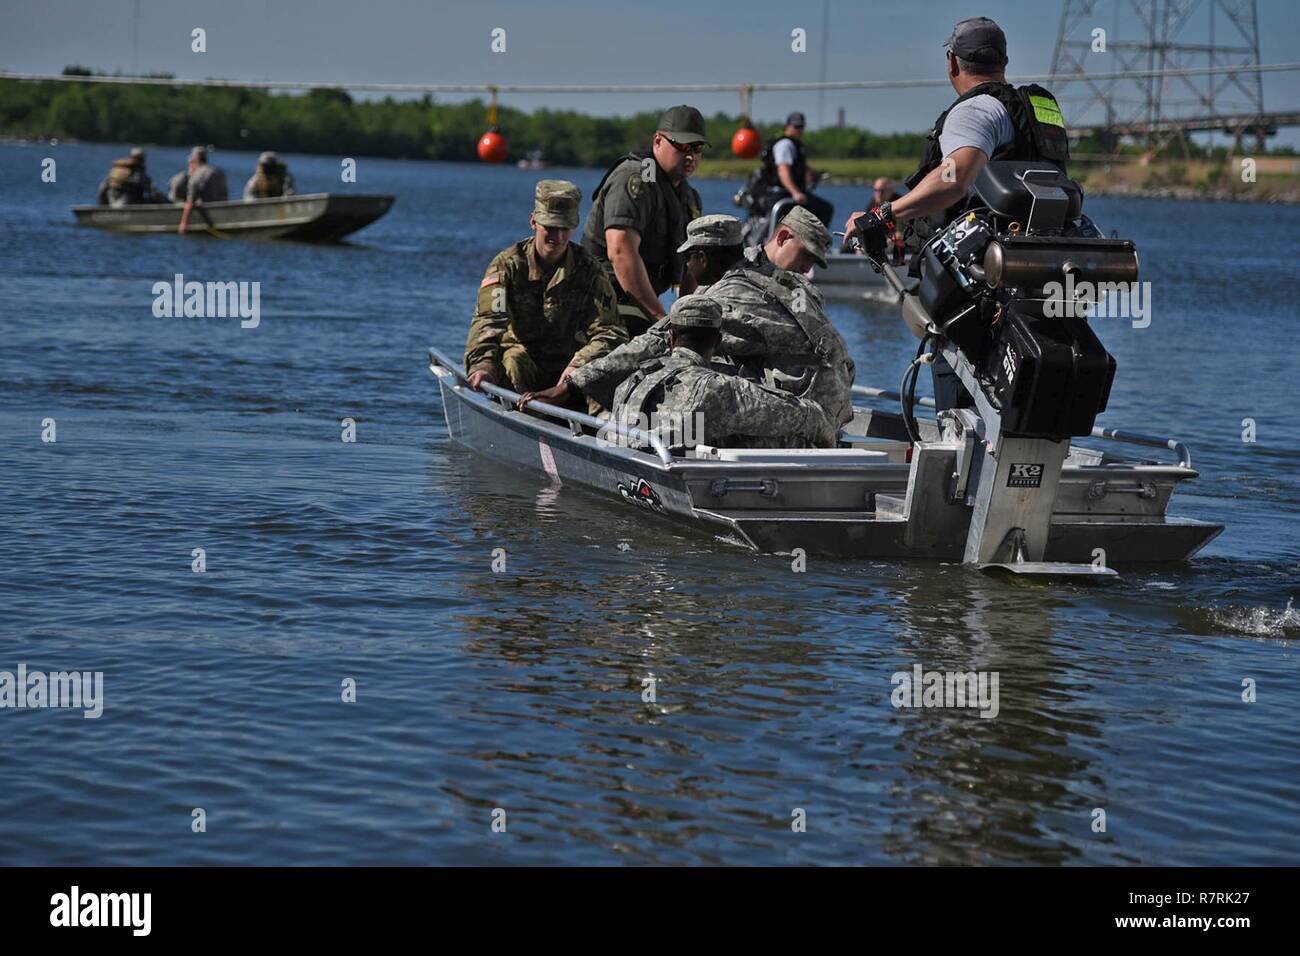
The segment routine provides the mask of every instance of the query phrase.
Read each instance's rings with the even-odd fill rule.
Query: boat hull
[[[394,201],[393,196],[334,194],[321,193],[268,199],[207,203],[192,211],[187,229],[195,234],[208,234],[223,238],[285,239],[323,242],[336,241],[364,227],[387,213]],[[72,210],[79,225],[125,233],[176,233],[184,207],[174,204],[143,204],[117,207],[90,205],[73,206]]]
[[[554,483],[579,485],[644,513],[648,519],[670,519],[765,553],[805,552],[859,558],[961,561],[971,509],[935,493],[935,481],[909,493],[929,495],[923,509],[905,507],[910,483],[921,486],[906,458],[907,442],[899,416],[859,408],[851,426],[850,447],[834,453],[777,452],[756,460],[725,461],[676,458],[666,463],[653,454],[606,441],[565,424],[517,412],[506,403],[469,389],[458,366],[432,350],[430,368],[438,382],[449,436],[461,445],[501,462],[543,473]],[[1089,563],[1103,550],[1107,564],[1180,561],[1191,557],[1222,530],[1222,525],[1165,516],[1164,510],[1176,482],[1196,475],[1187,467],[1105,462],[1100,454],[1083,448],[1063,471],[1045,557],[1047,561]],[[1138,480],[1157,490],[1153,496],[1096,494],[1099,480],[1119,487]],[[936,476],[952,466],[939,457],[934,463]],[[922,435],[936,438],[932,425],[922,423]],[[909,511],[924,512],[924,520],[907,520]]]

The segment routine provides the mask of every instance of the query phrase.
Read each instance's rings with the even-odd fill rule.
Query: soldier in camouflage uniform
[[[638,335],[666,314],[659,297],[670,287],[681,283],[681,295],[693,292],[693,284],[683,276],[684,262],[678,250],[685,237],[687,223],[701,214],[700,196],[686,181],[697,169],[699,155],[708,145],[703,117],[697,109],[684,105],[667,110],[661,117],[649,151],[624,154],[606,174],[595,191],[583,238],[584,247],[607,266],[619,301],[619,310],[631,335]]]
[[[739,366],[743,375],[783,389],[820,405],[828,425],[836,429],[852,420],[852,386],[855,370],[844,340],[825,315],[821,293],[801,274],[815,262],[824,266],[831,236],[817,218],[798,206],[786,216],[767,245],[740,252],[742,223],[731,216],[707,216],[690,223],[689,238],[681,249],[692,252],[687,268],[695,270],[704,294],[724,304],[723,335],[716,352]],[[668,325],[661,321],[639,337],[579,370],[552,389],[527,397],[555,403],[576,391],[608,406],[618,385],[645,360],[668,352]]]
[[[152,182],[146,171],[146,155],[143,149],[134,147],[129,156],[114,160],[110,172],[100,185],[97,195],[97,203],[101,205],[119,206],[162,202],[163,198],[155,192]]]
[[[653,420],[668,448],[686,448],[685,424],[700,421],[704,434],[694,436],[693,442],[721,447],[802,447],[832,445],[836,436],[819,407],[806,400],[712,368],[709,361],[722,333],[723,309],[718,301],[705,295],[687,295],[676,300],[668,317],[670,353],[646,360],[617,388],[612,415],[616,421],[644,427],[644,421]]]
[[[287,169],[287,164],[279,160],[278,155],[272,151],[264,151],[258,158],[256,170],[245,186],[243,192],[243,200],[250,200],[291,196],[296,193],[293,178]]]
[[[542,180],[536,186],[534,211],[530,219],[535,235],[510,246],[493,259],[483,276],[466,346],[465,367],[472,388],[485,380],[523,392],[550,386],[586,363],[627,342],[627,332],[618,314],[614,292],[601,265],[570,237],[578,224],[581,193],[575,184],[559,180]],[[586,404],[593,414],[603,409],[594,399]]]

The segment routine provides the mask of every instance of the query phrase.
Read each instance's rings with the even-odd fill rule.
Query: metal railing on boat
[[[1089,437],[1116,442],[1171,450],[1177,454],[1180,466],[1191,469],[1191,456],[1189,448],[1182,442],[1176,439],[1153,436],[1131,431],[1094,426]],[[901,395],[897,391],[866,386],[855,385],[851,387],[854,394],[866,397],[879,398],[891,401],[901,401]],[[916,399],[917,404],[930,408],[936,408],[934,398],[920,397]]]
[[[531,401],[528,409],[568,423],[572,432],[576,435],[584,434],[578,425],[594,429],[599,433],[613,432],[621,437],[649,446],[664,465],[672,465],[674,459],[657,434],[639,429],[612,420],[604,420],[588,414],[538,401]],[[430,347],[429,352],[431,370],[435,365],[453,374],[460,384],[468,388],[468,379],[458,363],[454,363],[437,349]],[[481,382],[478,390],[508,402],[517,409],[520,395],[512,390],[487,382]]]

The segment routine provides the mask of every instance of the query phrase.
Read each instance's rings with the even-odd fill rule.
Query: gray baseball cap
[[[273,151],[264,151],[259,156],[257,162],[259,166],[266,165],[279,165],[279,160],[278,155]]]
[[[831,246],[831,237],[829,232],[819,219],[804,207],[796,206],[789,211],[779,224],[787,227],[798,237],[805,248],[822,268],[827,268],[826,255]]]
[[[1007,41],[1003,30],[992,20],[985,17],[973,17],[957,22],[951,35],[943,45],[951,50],[959,58],[972,62],[988,65],[1000,66],[1007,59]]]
[[[667,134],[675,143],[690,144],[699,142],[710,145],[707,139],[704,119],[699,110],[688,105],[679,105],[669,109],[661,116],[656,130]]]
[[[144,149],[140,147],[133,147],[130,152],[130,157],[135,159],[146,160],[146,153]]]
[[[742,234],[744,226],[739,219],[733,216],[721,214],[713,214],[695,218],[688,224],[686,241],[676,250],[679,254],[693,248],[739,246],[743,244]]]
[[[722,305],[716,300],[704,294],[690,294],[679,298],[674,302],[668,315],[670,327],[681,328],[721,329],[723,312]]]

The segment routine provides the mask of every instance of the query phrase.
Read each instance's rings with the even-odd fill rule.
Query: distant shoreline
[[[1222,185],[1222,163],[1217,166],[1206,161],[1176,162],[1164,161],[1146,166],[1135,163],[1116,167],[1085,167],[1079,178],[1088,196],[1103,197],[1287,205],[1300,205],[1300,175],[1293,173],[1261,173],[1257,182],[1226,187]],[[904,178],[914,167],[910,161],[893,158],[827,158],[814,166],[831,172],[830,185],[869,188],[874,180],[882,176],[897,180]],[[695,179],[743,183],[758,163],[731,157],[721,157],[712,161],[707,158]],[[50,140],[0,135],[0,145],[49,145]],[[106,142],[60,138],[58,146],[112,145]],[[1280,161],[1300,168],[1300,157],[1271,156],[1262,158],[1275,165]],[[410,159],[399,161],[464,164],[464,160],[430,159]],[[147,148],[181,148],[145,144]],[[597,165],[567,168],[601,169]],[[1217,170],[1219,174],[1217,182],[1209,181]],[[357,158],[395,159],[381,156]],[[550,167],[534,170],[539,173]]]

